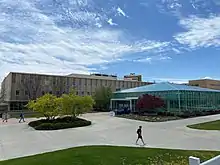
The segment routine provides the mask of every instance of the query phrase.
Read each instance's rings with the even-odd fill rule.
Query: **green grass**
[[[208,130],[220,130],[220,120],[215,120],[217,121],[214,121],[202,123],[192,125],[188,125],[187,127],[195,129]]]
[[[214,151],[196,151],[174,150],[163,149],[143,148],[121,147],[99,146],[92,146],[88,147],[81,147],[63,150],[39,155],[22,158],[14,159],[0,162],[0,165],[184,165],[188,164],[188,156],[194,156],[199,157],[202,161],[207,160],[220,154],[220,152]]]

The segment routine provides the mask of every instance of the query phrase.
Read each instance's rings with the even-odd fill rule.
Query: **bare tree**
[[[62,77],[59,77],[56,81],[56,85],[54,85],[54,89],[56,90],[56,96],[60,96],[65,93],[66,93],[66,82],[67,84],[66,80],[67,82],[66,78]]]
[[[5,82],[3,81],[1,85],[0,99],[0,102],[5,102],[6,93]]]
[[[25,76],[22,83],[23,87],[25,91],[25,95],[29,96],[28,97],[28,100],[36,100],[40,95],[41,89],[40,91],[41,87],[41,82],[42,84],[41,76],[39,75],[27,75],[29,76]]]

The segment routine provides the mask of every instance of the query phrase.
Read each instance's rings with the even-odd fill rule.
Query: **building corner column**
[[[130,109],[132,112],[132,99],[130,99]]]

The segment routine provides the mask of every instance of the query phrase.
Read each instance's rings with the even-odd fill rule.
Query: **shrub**
[[[70,128],[81,127],[91,125],[91,121],[89,121],[82,119],[78,118],[74,118],[70,116],[65,117],[59,118],[53,120],[49,120],[43,119],[35,121],[30,122],[29,125],[30,126],[37,130],[54,130]]]
[[[51,130],[53,128],[53,124],[51,123],[42,123],[34,127],[36,130]]]
[[[136,109],[138,109],[140,113],[142,112],[146,112],[153,113],[158,112],[159,108],[163,108],[165,105],[165,103],[163,99],[162,98],[147,94],[143,94],[145,95],[140,96],[137,101],[136,105]]]

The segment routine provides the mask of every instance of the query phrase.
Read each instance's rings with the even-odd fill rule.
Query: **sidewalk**
[[[210,121],[219,118],[220,115],[214,116],[209,116],[176,121],[157,123],[146,122],[123,119],[124,118],[111,117],[107,114],[103,114],[86,114],[82,116],[93,122],[92,126],[84,127],[52,131],[37,131],[28,126],[28,122],[35,119],[30,119],[28,118],[26,123],[18,123],[19,119],[9,119],[8,123],[0,123],[0,160],[4,160],[32,155],[47,152],[78,146],[93,145],[103,145],[126,146],[131,146],[136,147],[135,143],[136,137],[136,130],[139,125],[143,125],[143,135],[148,147],[161,148],[195,150],[220,150],[220,131],[207,131],[190,129],[186,127],[186,125],[203,121]]]

